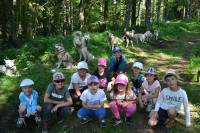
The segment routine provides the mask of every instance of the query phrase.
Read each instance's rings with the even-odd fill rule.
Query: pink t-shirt
[[[142,84],[143,87],[146,94],[153,92],[155,92],[155,89],[159,87],[161,88],[160,82],[157,80],[155,80],[153,84],[149,85],[148,81],[146,79]]]

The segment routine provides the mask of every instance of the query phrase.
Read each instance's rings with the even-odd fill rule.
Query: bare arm
[[[80,87],[78,84],[73,83],[73,86],[75,90],[77,96],[81,96]]]
[[[68,106],[72,105],[73,101],[72,103],[72,99],[70,95],[66,100],[67,101],[65,101],[61,103],[57,104],[58,109],[59,107]]]

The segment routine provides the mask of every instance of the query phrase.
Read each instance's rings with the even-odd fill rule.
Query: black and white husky
[[[58,62],[56,64],[57,68],[60,68],[60,66],[63,66],[68,69],[72,67],[73,65],[73,61],[74,63],[73,59],[69,53],[65,51],[65,49],[63,45],[64,44],[59,43],[57,44],[55,44],[56,54],[57,54]]]

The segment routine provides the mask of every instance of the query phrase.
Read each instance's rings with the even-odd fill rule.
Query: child
[[[125,113],[125,120],[126,122],[130,122],[131,121],[131,117],[134,112],[136,112],[136,106],[135,99],[136,101],[136,96],[132,90],[128,86],[128,77],[125,75],[123,74],[119,74],[121,75],[118,75],[115,81],[115,85],[113,90],[110,94],[111,97],[110,108],[113,114],[114,118],[114,126],[116,126],[121,123],[121,118],[120,114],[123,113]]]
[[[68,90],[67,86],[64,85],[65,78],[62,72],[57,72],[53,74],[53,82],[49,84],[44,97],[43,115],[43,128],[42,132],[44,133],[48,132],[49,124],[49,122],[51,119],[52,114],[55,113],[57,114],[59,122],[63,122],[64,118],[68,112],[69,112],[71,108],[70,107],[72,104],[72,100]]]
[[[93,75],[97,76],[99,80],[99,88],[105,90],[107,87],[107,85],[110,80],[106,71],[106,65],[107,67],[106,60],[105,58],[99,58],[98,61],[98,65],[97,63],[98,67],[97,69],[93,74]]]
[[[133,74],[130,79],[131,79],[133,87],[132,88],[132,89],[137,96],[139,92],[142,84],[145,79],[144,77],[140,72],[143,68],[143,64],[139,62],[135,62],[133,65],[132,69],[133,73]]]
[[[106,99],[106,98],[105,94],[103,90],[99,89],[99,81],[97,77],[93,75],[88,79],[88,84],[89,88],[83,92],[80,98],[82,102],[82,106],[84,106],[78,111],[77,115],[81,120],[81,124],[83,124],[87,123],[90,119],[90,117],[94,116],[98,117],[98,118],[100,122],[100,127],[105,127],[106,125],[105,119],[106,111],[104,107],[104,103]]]
[[[77,111],[80,107],[81,106],[77,103],[80,102],[80,97],[83,91],[88,88],[87,85],[87,79],[91,76],[88,72],[88,66],[86,62],[84,61],[82,61],[78,63],[77,68],[78,68],[77,72],[72,75],[70,84],[68,90],[69,88],[69,91],[73,101],[73,106]]]
[[[166,124],[165,126],[168,128],[172,128],[173,126],[175,117],[177,116],[180,109],[181,104],[185,105],[184,106],[184,109],[186,122],[186,126],[189,127],[191,126],[190,115],[188,100],[186,92],[180,87],[179,88],[178,83],[179,77],[174,71],[170,70],[165,74],[164,78],[164,82],[165,81],[168,87],[163,89],[161,92],[160,96],[158,98],[157,103],[156,101],[155,111],[149,121],[149,125],[151,126],[155,126],[157,123],[162,124]]]
[[[149,68],[146,73],[145,76],[146,76],[146,80],[142,83],[141,90],[139,93],[139,101],[140,107],[143,109],[146,105],[146,112],[151,112],[152,109],[155,104],[160,92],[161,87],[157,77],[156,72],[154,68]]]
[[[110,60],[108,69],[109,71],[110,76],[111,74],[111,78],[114,77],[115,77],[119,74],[124,72],[126,63],[126,61],[125,57],[122,53],[120,48],[119,47],[115,47],[113,51],[113,54]]]
[[[35,121],[38,125],[39,124],[41,123],[41,119],[39,115],[39,112],[41,112],[41,108],[38,104],[37,102],[38,96],[38,92],[33,88],[34,82],[30,79],[26,79],[22,80],[22,81],[20,85],[21,90],[22,88],[22,92],[20,92],[19,97],[20,103],[18,113],[19,111],[19,117],[17,121],[17,127],[19,127],[19,128],[26,124],[25,122],[25,118],[27,118],[32,115],[33,117],[34,115]]]

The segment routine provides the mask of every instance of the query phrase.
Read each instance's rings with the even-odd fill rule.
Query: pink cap
[[[106,59],[104,58],[99,58],[98,61],[98,65],[106,66]]]
[[[124,74],[120,74],[116,77],[115,84],[122,84],[127,85],[128,83],[128,77]]]

